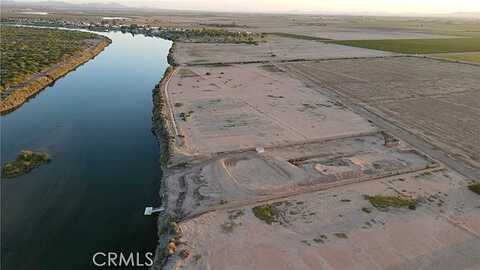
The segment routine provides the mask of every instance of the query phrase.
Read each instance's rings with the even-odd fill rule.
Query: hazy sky
[[[480,0],[115,0],[111,1],[99,0],[63,0],[66,2],[83,3],[100,2],[114,2],[130,6],[145,6],[169,9],[183,9],[200,10],[223,11],[244,11],[249,12],[253,11],[268,12],[355,12],[373,12],[406,13],[412,12],[419,13],[440,13],[463,12],[480,12]]]

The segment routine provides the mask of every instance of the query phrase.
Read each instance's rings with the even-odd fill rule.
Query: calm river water
[[[151,131],[152,101],[152,90],[161,78],[168,65],[166,59],[172,42],[160,39],[117,32],[104,34],[114,41],[98,56],[44,90],[37,96],[12,113],[1,117],[1,146],[2,162],[15,158],[21,149],[46,150],[52,157],[52,162],[18,178],[1,180],[1,253],[2,269],[8,270],[99,269],[92,264],[92,255],[98,252],[132,252],[137,253],[153,252],[156,245],[156,216],[143,216],[144,207],[157,204],[161,173],[158,163],[159,147]]]

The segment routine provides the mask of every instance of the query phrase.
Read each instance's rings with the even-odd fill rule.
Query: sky
[[[376,12],[397,14],[404,13],[423,13],[428,14],[443,13],[466,12],[480,12],[480,0],[106,0],[62,0],[65,2],[77,3],[108,2],[114,2],[129,6],[144,7],[152,7],[170,9],[202,10],[215,11],[232,11],[255,12],[318,12],[351,13]],[[23,1],[45,1],[43,0],[20,0]]]

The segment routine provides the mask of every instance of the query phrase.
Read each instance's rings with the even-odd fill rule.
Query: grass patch
[[[338,233],[334,233],[334,234],[337,238],[344,239],[348,239],[348,238],[347,234],[346,234],[342,232]]]
[[[480,51],[480,37],[472,37],[470,38],[457,38],[435,39],[412,39],[390,40],[351,40],[331,41],[332,43],[344,45],[393,52],[411,54],[430,54],[439,53],[462,52],[476,52]]]
[[[367,207],[363,207],[361,210],[366,213],[371,213],[372,211],[372,209]]]
[[[263,205],[252,208],[252,210],[255,216],[259,219],[264,221],[265,222],[270,225],[273,223],[277,221],[279,215],[279,211],[273,206],[271,204],[267,204]]]
[[[28,150],[24,150],[17,156],[16,160],[7,162],[2,168],[2,177],[9,178],[20,176],[26,174],[35,168],[40,166],[41,164],[49,162],[50,158],[48,154],[43,152],[35,152]]]
[[[198,254],[197,254],[193,256],[193,258],[195,262],[199,262],[202,258],[202,255]]]
[[[452,60],[463,61],[467,62],[480,63],[480,52],[476,52],[474,53],[453,53],[443,54],[433,55],[433,56],[446,59]]]
[[[469,185],[468,186],[469,190],[470,190],[475,193],[480,195],[480,183],[474,183]]]
[[[220,202],[221,205],[227,204],[229,202],[227,200],[221,199]]]
[[[390,207],[399,208],[407,208],[412,210],[416,209],[417,202],[414,199],[406,197],[396,196],[390,196],[376,195],[374,196],[368,196],[366,197],[369,202],[376,208],[381,209],[385,209]]]

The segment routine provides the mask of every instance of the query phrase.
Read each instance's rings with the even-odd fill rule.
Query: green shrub
[[[24,150],[17,156],[16,160],[7,162],[2,168],[2,177],[9,178],[20,176],[25,174],[44,163],[50,162],[50,158],[48,154],[43,152],[35,152],[28,150]]]
[[[266,205],[257,206],[251,209],[256,217],[270,225],[278,220],[279,212],[275,207],[270,204],[264,204]]]
[[[480,183],[474,183],[469,185],[468,186],[469,190],[471,190],[472,192],[476,192],[475,193],[480,195]]]
[[[389,196],[377,195],[373,196],[367,196],[367,198],[374,208],[385,209],[389,207],[402,208],[407,208],[412,210],[416,209],[417,201],[411,198],[398,196]]]

